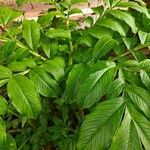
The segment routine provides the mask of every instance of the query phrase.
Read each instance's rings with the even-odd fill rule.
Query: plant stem
[[[70,24],[69,15],[69,9],[68,7],[67,14],[67,21],[66,19],[67,32],[68,32],[70,36],[69,43],[70,50],[69,61],[68,60],[69,65],[72,65],[73,61],[72,55],[73,51],[73,46],[71,33],[69,25]]]

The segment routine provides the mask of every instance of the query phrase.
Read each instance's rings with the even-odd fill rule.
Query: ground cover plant
[[[82,14],[81,10],[74,5],[88,1],[85,0],[70,0],[66,1],[48,0],[38,0],[51,5],[50,9],[39,17],[37,21],[24,19],[20,22],[15,19],[23,14],[23,12],[6,7],[0,7],[0,22],[1,26],[0,35],[0,113],[0,150],[86,150],[150,150],[150,61],[149,57],[150,35],[150,15],[149,10],[143,0],[126,1],[122,0],[104,0],[102,5],[92,8],[94,17],[86,16],[79,20],[73,20],[72,15],[78,13]],[[28,0],[17,0],[18,5],[24,4]]]

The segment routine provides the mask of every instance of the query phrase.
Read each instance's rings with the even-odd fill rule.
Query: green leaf
[[[55,58],[51,60],[47,60],[43,66],[44,66],[45,70],[49,73],[58,81],[62,79],[64,75],[64,71],[65,63],[63,58],[61,57],[55,57]]]
[[[150,96],[149,92],[148,92],[144,89],[135,85],[129,85],[127,86],[126,87],[126,91],[131,100],[137,108],[144,112],[145,115],[149,118],[150,118],[150,103],[149,98],[150,100]]]
[[[6,132],[6,127],[4,122],[0,117],[0,149],[4,150],[3,149],[3,148],[5,141],[7,137]]]
[[[16,72],[25,71],[27,68],[25,64],[26,63],[19,61],[21,62],[12,62],[7,66],[11,71]]]
[[[145,86],[145,88],[146,86],[149,91],[150,91],[150,77],[149,73],[145,72],[144,70],[140,70],[140,76],[142,81]]]
[[[119,96],[119,95],[122,91],[124,87],[124,81],[120,79],[117,79],[115,80],[111,83],[110,84],[107,89],[106,91],[106,95],[108,99],[113,98],[115,98]]]
[[[132,119],[134,120],[134,123],[139,136],[146,150],[148,150],[150,146],[150,121],[139,112],[138,112],[134,106],[130,103],[128,103],[128,109]]]
[[[8,108],[8,105],[6,99],[0,95],[0,115],[4,115],[6,112]]]
[[[71,0],[70,3],[71,5],[79,3],[87,3],[89,1],[87,0]]]
[[[136,26],[135,21],[135,19],[129,12],[121,10],[113,10],[109,12],[110,14],[114,16],[114,17],[124,21],[131,27],[133,33],[136,33],[138,29]]]
[[[13,21],[14,21],[14,19],[24,14],[22,13],[24,12],[17,10],[16,10],[12,8],[4,6],[0,6],[0,24],[3,24],[5,26],[9,23]]]
[[[115,19],[111,18],[107,18],[107,17],[101,20],[98,20],[97,23],[98,25],[106,27],[112,30],[117,32],[122,36],[126,36],[126,30],[125,29],[120,22]]]
[[[35,85],[37,89],[40,94],[46,97],[58,97],[59,92],[60,94],[59,90],[59,86],[57,82],[53,79],[52,79],[50,75],[46,73],[46,71],[42,68],[35,68],[33,69],[32,69],[30,73],[30,77],[33,82]]]
[[[78,91],[76,95],[76,100],[77,102],[81,107],[88,108],[94,104],[96,102],[101,99],[101,98],[105,93],[108,86],[113,80],[116,73],[116,68],[113,66],[111,66],[99,71],[97,71],[94,73],[90,74],[78,88]]]
[[[133,1],[127,2],[121,1],[115,6],[118,7],[126,7],[131,8],[135,10],[145,14],[149,19],[150,17],[150,15],[147,8],[143,6],[141,6],[136,2],[131,2]]]
[[[124,109],[124,104],[122,99],[118,98],[116,99],[111,100],[101,103],[97,106],[96,107],[93,112],[92,112],[88,115],[87,116],[83,122],[82,127],[81,125],[81,130],[79,138],[78,146],[78,150],[101,150],[108,149],[112,138],[121,121]]]
[[[36,21],[32,20],[24,20],[22,24],[23,24],[23,37],[29,46],[33,51],[36,51],[39,43],[40,37],[40,26]]]
[[[44,37],[42,37],[41,43],[44,51],[47,57],[49,58],[53,58],[57,53],[58,46],[58,42],[54,40]]]
[[[150,59],[146,59],[140,62],[140,68],[144,70],[149,70],[150,64]]]
[[[92,36],[88,34],[88,35],[83,36],[79,37],[78,42],[78,44],[84,44],[90,47],[93,47],[94,43],[95,45],[95,40]]]
[[[147,33],[143,31],[139,30],[138,33],[141,43],[141,44],[145,44],[147,36],[148,36],[148,33]]]
[[[109,150],[119,150],[117,149],[126,150],[142,150],[142,148],[140,140],[135,126],[134,123],[131,118],[128,111],[126,111],[126,113],[121,125],[113,139],[110,147]]]
[[[79,84],[81,81],[86,71],[86,66],[83,64],[78,64],[74,66],[70,72],[68,76],[68,78],[66,82],[66,92],[67,98],[71,101],[73,101],[76,93],[77,92],[77,88],[79,85]]]
[[[6,150],[17,150],[16,142],[15,141],[13,137],[9,134],[7,134],[7,138],[3,146],[3,149]]]
[[[5,67],[0,65],[0,87],[1,87],[8,82],[12,75],[11,69],[10,71],[9,69]]]
[[[46,34],[49,38],[61,38],[70,39],[70,34],[66,31],[62,29],[51,29],[47,31]]]
[[[39,17],[37,22],[41,25],[44,26],[50,26],[52,21],[55,16],[56,16],[57,12],[53,11],[48,13],[47,13]]]
[[[16,3],[20,6],[28,2],[28,0],[16,0]]]
[[[93,26],[90,30],[89,28],[89,33],[94,37],[100,39],[104,37],[102,36],[110,37],[110,39],[113,35],[112,30],[104,27],[98,26]],[[100,32],[97,32],[98,31]]]
[[[93,51],[93,56],[96,60],[97,58],[100,59],[101,58],[109,52],[117,43],[117,41],[109,37],[105,36],[102,36],[104,37],[100,39],[96,44]]]
[[[77,8],[73,8],[69,11],[69,15],[75,14],[79,14],[82,13],[81,9]]]
[[[15,76],[9,80],[8,86],[7,88],[9,97],[12,102],[12,103],[15,108],[23,117],[32,118],[36,118],[39,113],[40,113],[41,109],[41,105],[39,96],[32,81],[27,78],[27,77],[21,75],[17,75]]]

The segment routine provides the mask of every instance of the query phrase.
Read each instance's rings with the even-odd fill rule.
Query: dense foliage
[[[15,19],[23,14],[23,12],[6,7],[0,7],[0,25],[1,23],[0,38],[1,43],[0,50],[0,150],[40,150],[45,149],[49,150],[53,149],[62,150],[150,150],[150,61],[149,57],[150,35],[150,13],[145,3],[141,0],[128,1],[122,0],[104,0],[103,4],[92,9],[93,11],[93,17],[84,15],[76,5],[81,2],[88,2],[85,0],[73,0],[63,1],[37,0],[49,3],[53,7],[39,17],[37,21],[24,19],[20,22]],[[74,20],[73,14],[81,14],[82,19]],[[29,0],[17,0],[18,6],[23,4]]]

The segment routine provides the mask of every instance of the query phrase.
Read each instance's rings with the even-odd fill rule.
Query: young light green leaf
[[[25,40],[29,46],[31,50],[36,51],[39,43],[40,37],[40,26],[36,21],[32,20],[24,20],[23,23],[23,36]]]
[[[101,99],[101,98],[105,93],[108,86],[113,80],[116,73],[116,68],[113,66],[109,67],[108,67],[99,71],[97,71],[94,73],[90,74],[78,88],[78,91],[75,98],[78,104],[82,107],[87,108],[91,107],[94,103]]]
[[[82,127],[81,125],[81,130],[79,138],[78,146],[78,150],[101,150],[108,149],[113,136],[121,121],[124,110],[124,104],[122,99],[118,98],[117,99],[109,100],[105,102],[101,103],[97,106],[96,107],[93,112],[88,115],[83,122]]]
[[[58,97],[58,95],[60,92],[59,86],[57,82],[53,79],[52,79],[50,75],[46,73],[46,71],[42,68],[36,68],[32,69],[30,73],[30,77],[33,82],[35,85],[37,89],[40,94],[46,97]]]
[[[15,108],[23,117],[32,118],[36,118],[39,113],[40,113],[41,109],[41,105],[39,96],[32,81],[27,78],[27,77],[21,75],[17,75],[15,76],[9,80],[8,86],[7,88],[9,97],[12,102],[12,103]]]
[[[124,21],[131,27],[133,33],[136,33],[138,29],[136,26],[135,21],[135,19],[129,12],[121,10],[113,10],[109,12],[110,14],[114,16],[114,17]]]
[[[14,19],[24,14],[22,13],[24,12],[17,10],[16,10],[12,8],[4,6],[0,6],[0,24],[3,24],[5,26],[9,23],[13,21],[14,21]]]
[[[110,147],[109,150],[119,150],[117,149],[126,150],[142,150],[142,146],[140,140],[135,126],[134,123],[131,118],[128,111],[127,110],[121,125],[113,139]]]
[[[117,43],[117,41],[109,37],[105,36],[103,36],[96,44],[93,51],[93,56],[96,60],[99,59],[108,53]]]
[[[6,112],[8,108],[7,102],[5,98],[4,97],[0,95],[0,115],[4,115]]]
[[[115,19],[111,18],[105,18],[101,20],[96,21],[98,22],[96,23],[101,26],[103,26],[109,28],[114,31],[118,32],[121,36],[126,36],[126,31],[120,22]]]
[[[52,74],[53,77],[58,81],[62,79],[64,75],[64,71],[65,63],[63,58],[61,57],[55,57],[55,58],[51,60],[47,60],[44,65],[43,65],[45,69],[48,73]]]

